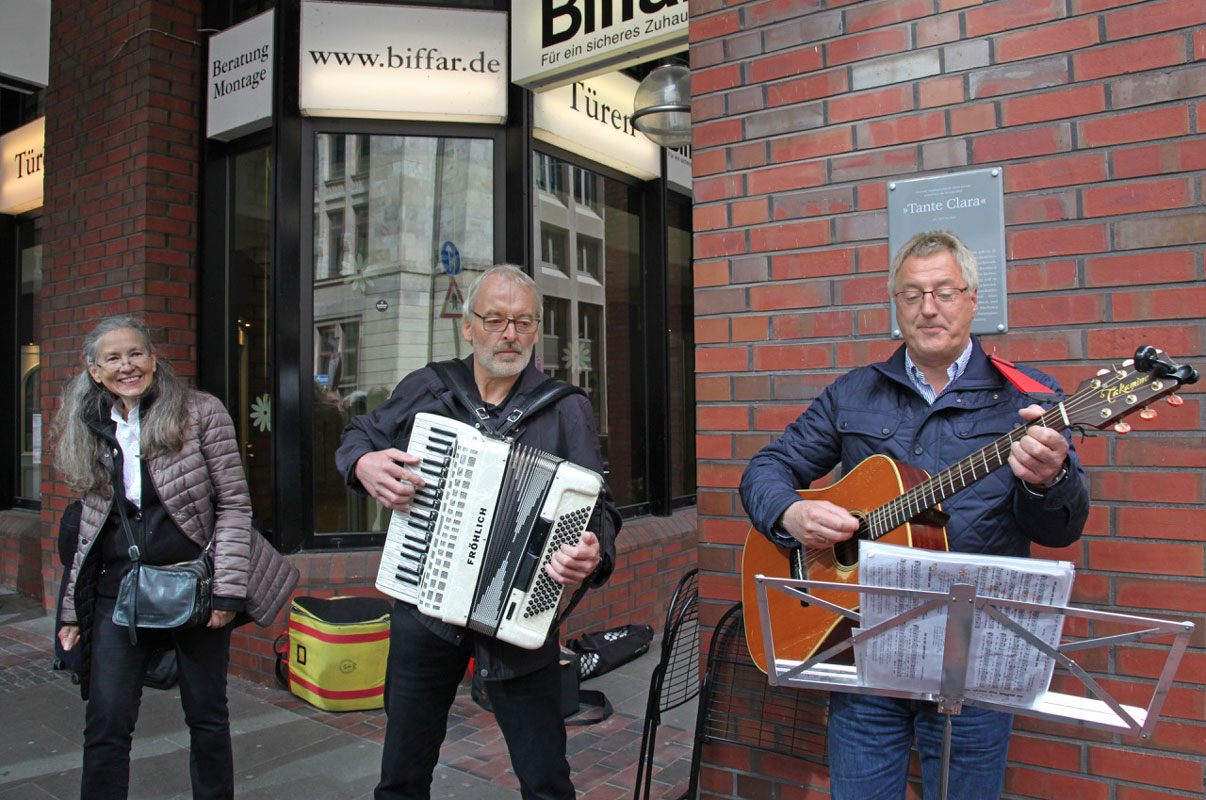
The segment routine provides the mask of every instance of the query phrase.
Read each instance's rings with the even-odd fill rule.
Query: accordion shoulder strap
[[[585,393],[581,388],[555,378],[549,377],[538,386],[526,403],[515,409],[496,427],[483,403],[474,400],[471,391],[472,377],[462,360],[452,359],[447,361],[433,362],[429,365],[445,385],[473,416],[477,424],[489,433],[498,437],[504,437],[523,419],[573,393]]]

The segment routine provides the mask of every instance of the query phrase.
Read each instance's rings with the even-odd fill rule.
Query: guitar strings
[[[927,509],[931,508],[976,481],[1006,464],[1012,444],[1024,438],[1030,427],[1038,425],[1062,432],[1069,427],[1067,420],[1095,404],[1097,396],[1132,373],[1121,373],[1116,370],[1112,378],[1096,386],[1091,385],[1045,412],[1031,423],[1016,428],[987,446],[935,476],[911,488],[897,498],[869,512],[865,518],[871,540],[880,538]],[[949,492],[944,491],[943,482],[949,484]]]

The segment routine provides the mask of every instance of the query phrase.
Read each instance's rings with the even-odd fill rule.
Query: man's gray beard
[[[529,350],[526,358],[518,362],[500,362],[490,346],[474,343],[475,359],[480,366],[493,377],[512,377],[521,374],[531,359],[534,353],[534,346]]]

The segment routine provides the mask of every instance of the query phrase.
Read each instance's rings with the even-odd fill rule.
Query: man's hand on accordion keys
[[[547,574],[555,581],[566,586],[576,585],[584,581],[594,572],[600,561],[600,552],[599,541],[594,533],[588,530],[583,533],[580,543],[576,546],[564,545],[554,553],[546,567]]]
[[[356,477],[369,495],[384,506],[399,511],[408,509],[417,488],[422,488],[426,483],[419,474],[406,467],[419,464],[420,458],[394,448],[366,453],[357,460],[354,471]]]

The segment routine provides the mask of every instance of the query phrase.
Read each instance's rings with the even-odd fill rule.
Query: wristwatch
[[[1066,460],[1064,464],[1060,469],[1051,479],[1039,484],[1033,484],[1023,481],[1023,486],[1032,494],[1039,496],[1045,495],[1048,491],[1061,483],[1066,477],[1068,473]]]

